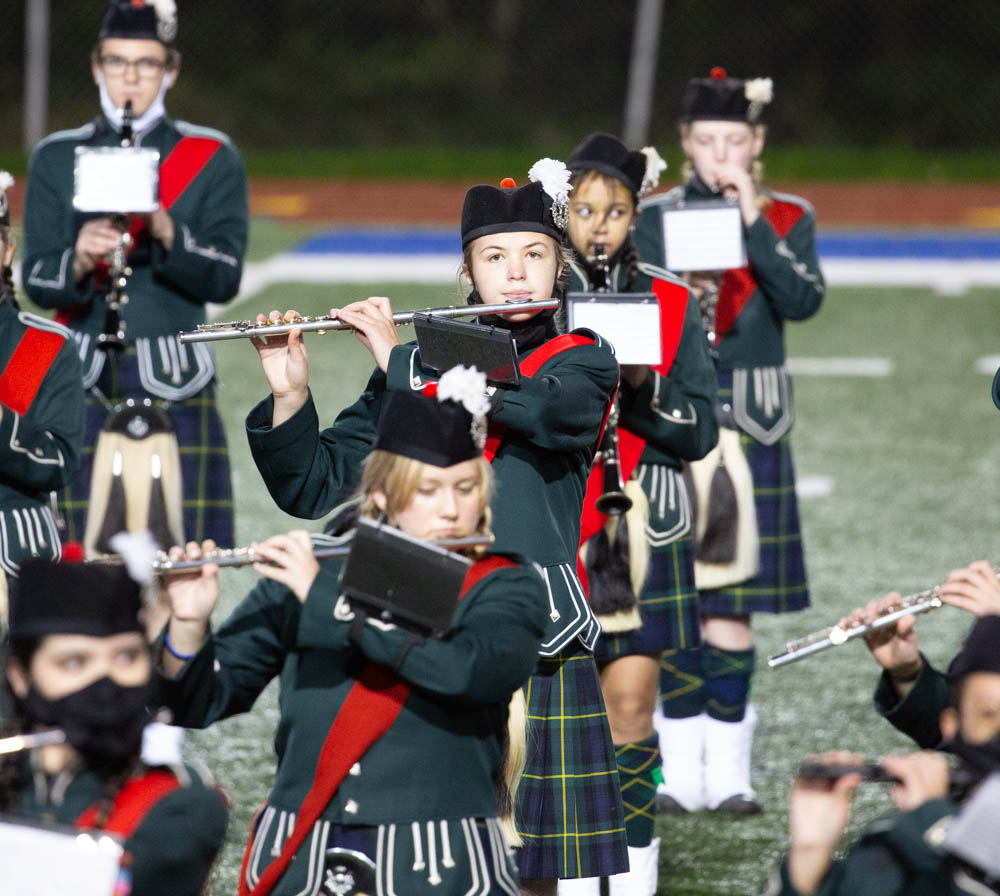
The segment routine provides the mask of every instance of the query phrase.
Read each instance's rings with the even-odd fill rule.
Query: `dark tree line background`
[[[174,116],[222,128],[248,150],[311,148],[366,149],[413,145],[523,146],[570,145],[583,133],[597,128],[621,132],[635,0],[373,0],[347,3],[316,0],[179,0],[182,75],[167,104]],[[687,77],[719,64],[742,76],[772,76],[776,97],[769,121],[774,138],[805,146],[905,146],[944,151],[1000,148],[1000,88],[995,70],[1000,53],[1000,2],[996,0],[761,0],[755,4],[721,0],[667,0],[664,11],[651,141],[673,142],[679,93]],[[98,105],[87,62],[105,0],[52,0],[52,37],[50,130],[78,125],[94,116]],[[21,143],[24,0],[5,0],[4,47],[0,65],[7,88],[0,110],[0,149],[18,149]]]

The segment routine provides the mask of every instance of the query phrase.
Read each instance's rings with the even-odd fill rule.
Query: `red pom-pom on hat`
[[[514,179],[509,177],[504,177],[500,183],[500,187],[506,189],[511,189],[516,187],[516,183]]]
[[[711,68],[710,73],[710,78],[718,80],[724,79],[728,76],[725,68],[717,66]]]

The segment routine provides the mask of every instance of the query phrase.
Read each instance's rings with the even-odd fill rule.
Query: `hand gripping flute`
[[[863,636],[869,632],[891,625],[904,616],[920,614],[945,606],[940,597],[940,585],[903,597],[898,604],[889,608],[869,624],[859,624],[845,628],[839,624],[820,630],[800,638],[787,642],[784,651],[768,658],[768,667],[777,668]]]

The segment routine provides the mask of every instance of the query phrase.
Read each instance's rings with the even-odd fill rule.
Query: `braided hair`
[[[18,806],[20,791],[19,785],[24,767],[23,753],[15,752],[0,757],[0,814],[13,814]],[[22,711],[21,702],[14,693],[8,679],[5,675],[1,686],[7,709],[6,716],[0,727],[0,736],[12,736],[25,733],[28,729],[26,720]],[[40,643],[40,639],[10,640],[8,647],[8,656],[18,660],[26,670],[29,666],[31,658]]]
[[[20,307],[16,297],[16,292],[13,277],[12,266],[2,265],[0,269],[0,302],[9,301],[15,309]],[[12,241],[11,226],[6,224],[0,224],[0,254],[5,254]]]

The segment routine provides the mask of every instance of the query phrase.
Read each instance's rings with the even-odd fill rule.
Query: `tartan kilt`
[[[698,594],[701,612],[731,615],[742,615],[758,612],[776,613],[802,610],[810,605],[795,486],[795,477],[789,436],[785,435],[772,445],[763,445],[741,431],[740,443],[746,455],[752,477],[760,543],[760,568],[756,577],[741,583],[716,590],[703,590]]]
[[[627,655],[658,654],[665,650],[689,648],[700,644],[700,606],[694,582],[694,548],[690,504],[683,478],[678,471],[664,465],[644,464],[637,468],[634,477],[642,487],[649,503],[650,512],[645,534],[650,553],[648,574],[637,603],[643,626],[630,632],[602,633],[594,649],[595,660],[601,664]]]
[[[524,841],[517,857],[521,879],[596,877],[628,870],[627,845],[618,771],[596,666],[590,653],[575,641],[553,657],[542,657],[526,688],[528,758],[517,796],[517,829]]]
[[[119,405],[130,399],[139,402],[149,399],[166,414],[174,430],[179,447],[183,485],[183,515],[186,540],[214,539],[220,547],[234,546],[234,516],[228,450],[222,423],[216,407],[214,383],[210,383],[193,397],[179,401],[165,401],[145,391],[140,379],[135,347],[129,347],[122,353],[108,358],[97,382],[86,398],[86,426],[79,470],[72,483],[60,492],[59,508],[63,517],[64,540],[84,541],[93,459],[98,437],[109,415],[108,404]]]

